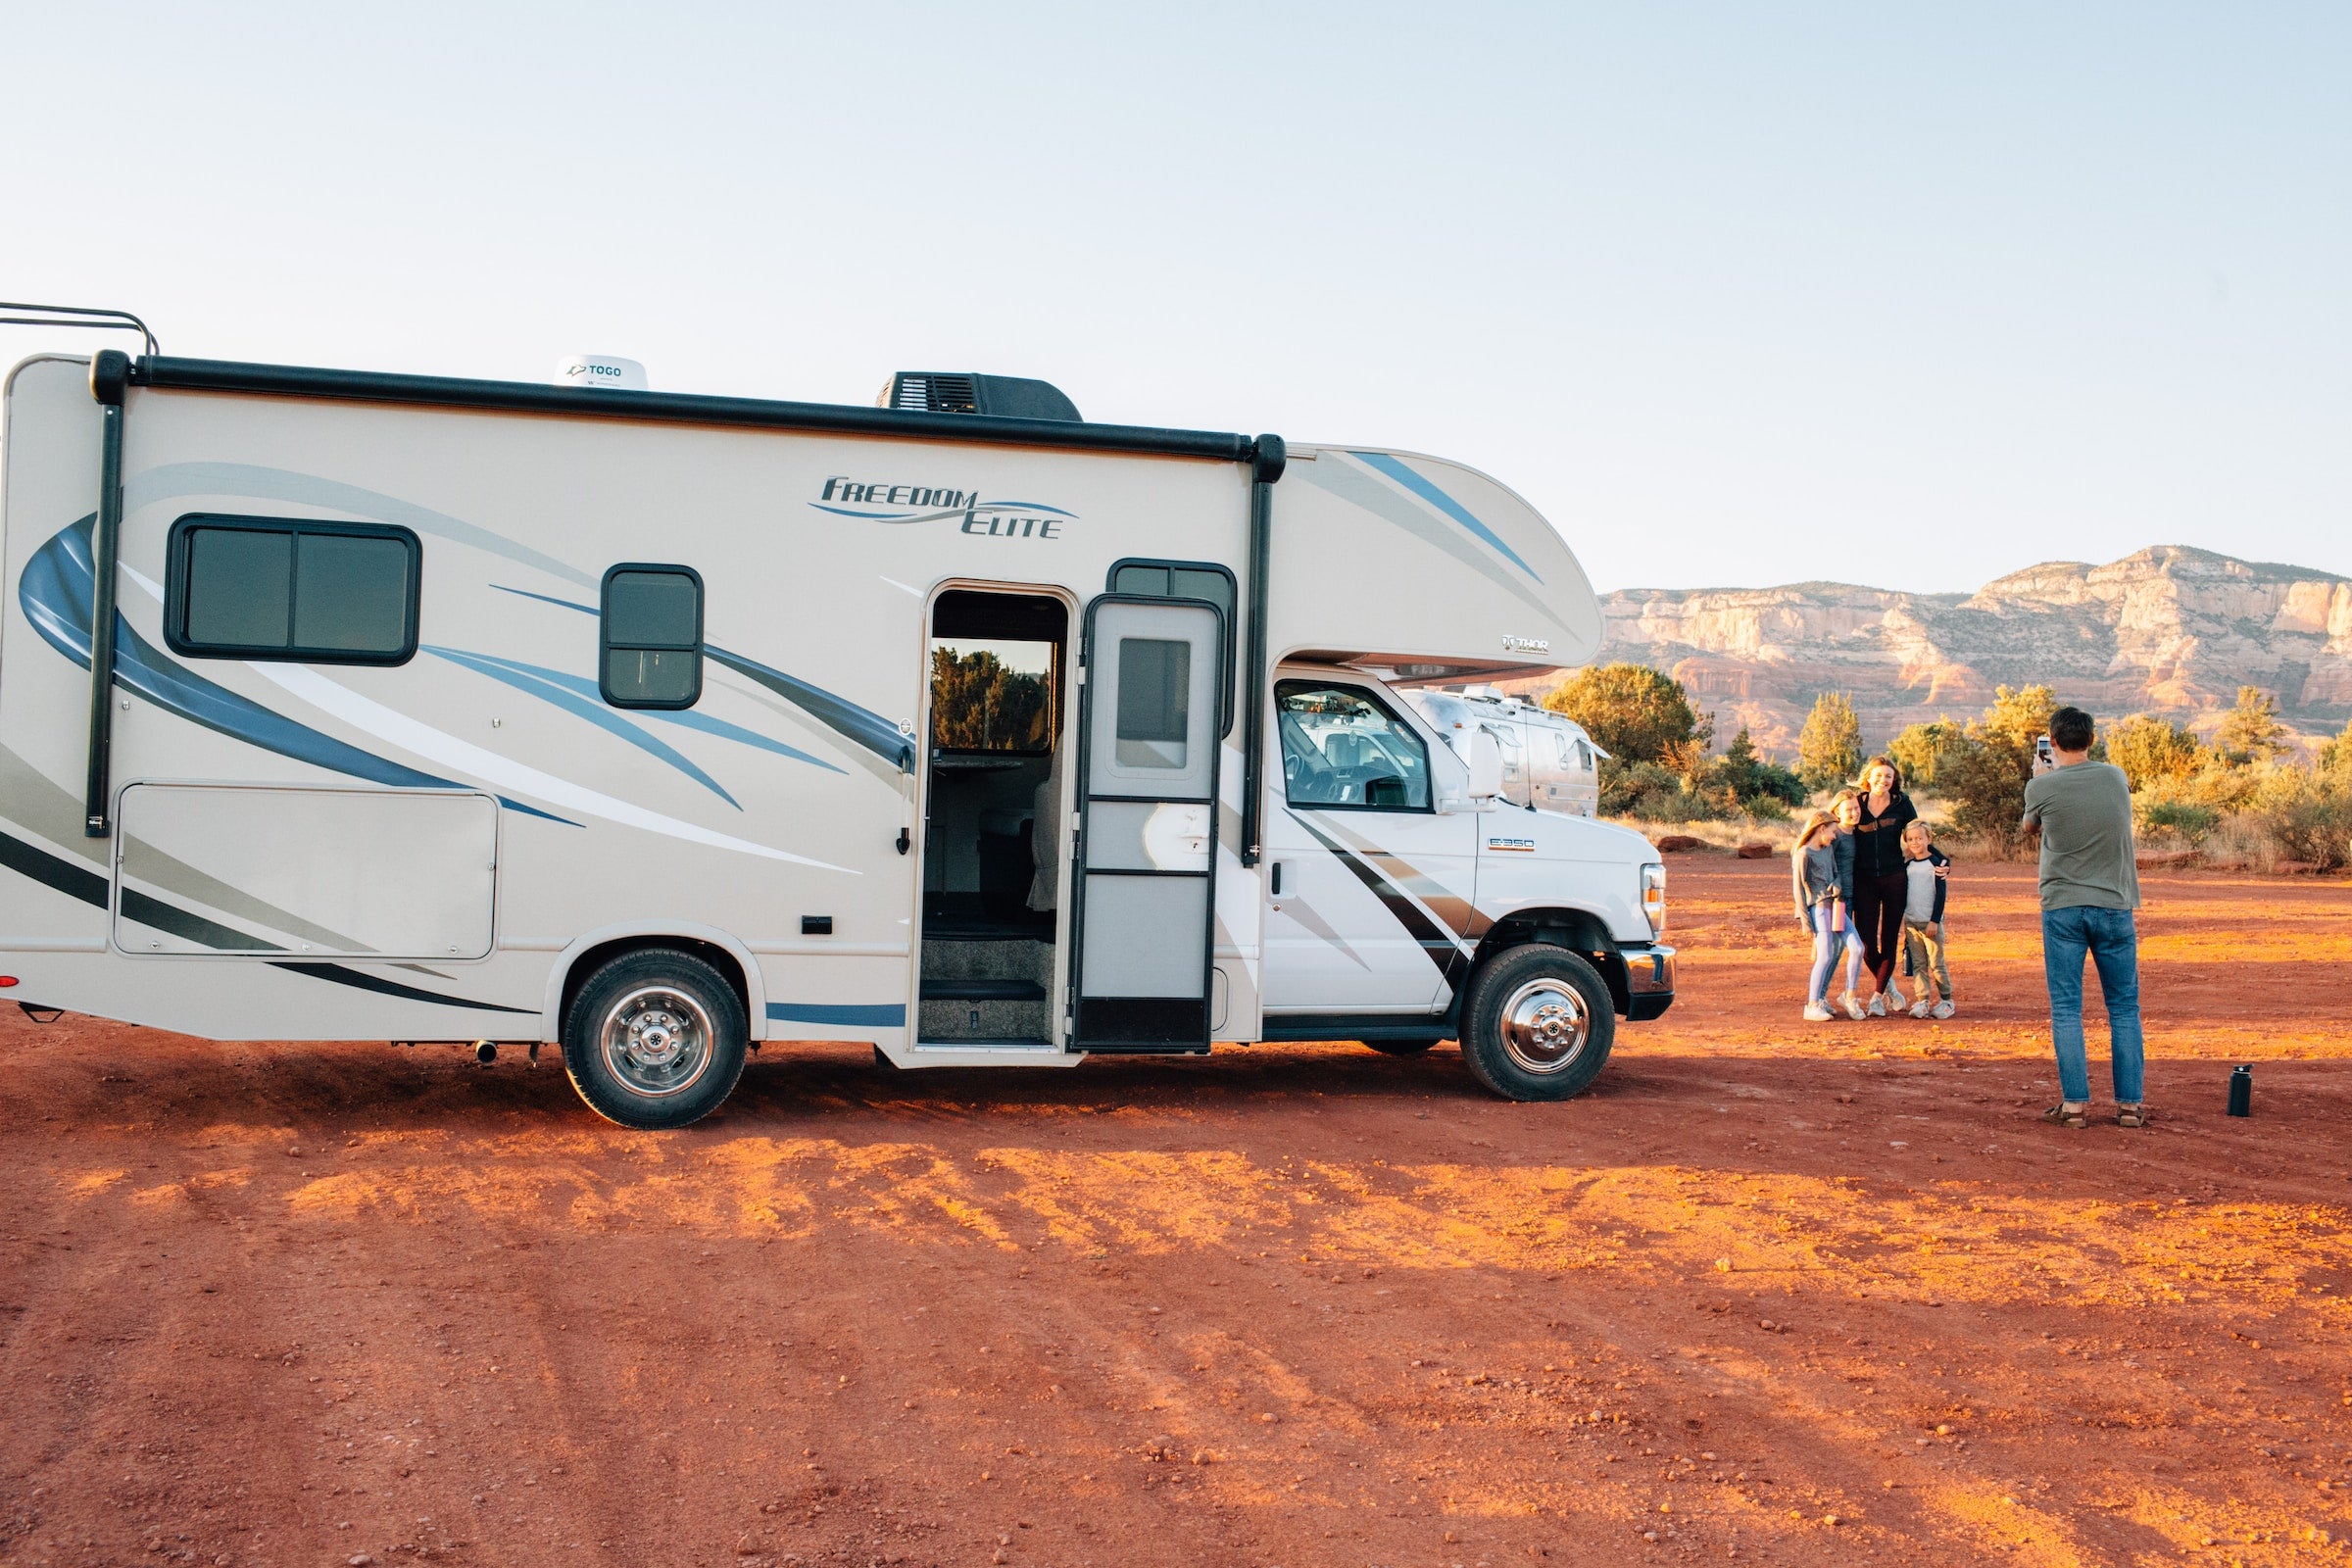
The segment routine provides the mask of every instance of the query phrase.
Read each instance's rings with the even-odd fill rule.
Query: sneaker
[[[1927,1019],[1931,1013],[1931,1005],[1927,999],[1923,998],[1908,1008],[1909,1015],[1916,1019]]]
[[[1840,1004],[1849,1018],[1859,1021],[1866,1017],[1865,1009],[1850,990],[1841,996]]]
[[[1889,1009],[1895,1011],[1903,1010],[1908,1004],[1908,1001],[1898,984],[1889,984],[1885,993],[1886,1001]]]
[[[1886,999],[1884,993],[1873,996],[1867,1009],[1867,1016],[1877,1018],[1886,1017]]]
[[[1944,1000],[1936,1004],[1931,1011],[1931,1016],[1938,1020],[1950,1018],[1956,1013],[1955,1004],[1949,1000]]]
[[[1806,1021],[1816,1022],[1833,1020],[1834,1015],[1824,1002],[1815,1002],[1807,1004],[1802,1015]]]

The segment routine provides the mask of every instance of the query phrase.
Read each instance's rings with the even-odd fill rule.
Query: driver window
[[[1427,752],[1421,737],[1360,687],[1334,683],[1284,680],[1276,686],[1277,720],[1282,743],[1287,801],[1294,806],[1428,811],[1431,793]]]

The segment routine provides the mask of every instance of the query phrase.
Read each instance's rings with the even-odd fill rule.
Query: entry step
[[[1042,1002],[1046,995],[1044,987],[1035,981],[1011,978],[957,977],[954,978],[926,978],[921,984],[920,997],[923,1002]]]

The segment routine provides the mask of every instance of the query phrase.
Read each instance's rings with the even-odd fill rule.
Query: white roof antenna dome
[[[645,367],[637,361],[609,355],[580,354],[568,357],[560,364],[553,379],[560,385],[591,387],[610,390],[647,391],[650,385]]]

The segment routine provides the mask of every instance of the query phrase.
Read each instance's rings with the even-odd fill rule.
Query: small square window
[[[600,671],[602,695],[610,705],[621,708],[685,710],[698,702],[702,683],[703,580],[690,566],[660,564],[625,564],[612,566],[605,575],[602,592]]]

